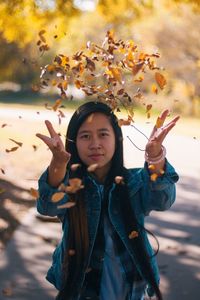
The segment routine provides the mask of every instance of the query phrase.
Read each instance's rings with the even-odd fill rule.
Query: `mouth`
[[[89,158],[95,161],[97,161],[103,157],[103,154],[92,154],[88,156],[90,157]]]

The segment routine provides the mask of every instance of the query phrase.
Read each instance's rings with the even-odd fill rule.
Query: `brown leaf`
[[[124,178],[121,176],[116,176],[115,179],[116,184],[124,184]]]
[[[5,173],[4,169],[0,168],[0,169],[2,173],[2,174],[6,174]]]
[[[156,181],[159,175],[156,173],[154,173],[150,175],[151,182],[152,181]]]
[[[57,202],[61,200],[65,195],[65,193],[63,192],[57,192],[52,195],[51,200],[53,202]]]
[[[18,145],[18,146],[22,147],[23,143],[17,141],[13,139],[9,138],[9,140],[10,140]]]
[[[9,149],[4,150],[8,153],[16,151],[19,147],[13,147],[10,149]]]
[[[137,235],[139,235],[137,231],[132,231],[129,235],[129,239],[133,239],[137,237],[139,236]]]
[[[127,126],[131,124],[131,120],[130,119],[124,120],[125,119],[120,119],[118,120],[118,124],[121,128],[121,126]]]
[[[2,290],[2,294],[5,296],[9,297],[13,295],[13,291],[12,288],[8,287],[7,288],[3,288]]]
[[[1,125],[1,128],[3,128],[9,125],[5,123]]]
[[[160,88],[160,89],[164,89],[165,86],[167,82],[165,78],[161,73],[157,72],[155,74],[155,79]]]
[[[32,145],[32,146],[35,152],[37,150],[38,146],[34,145]]]
[[[92,72],[94,72],[96,68],[95,64],[90,58],[86,57],[86,69],[88,69]]]
[[[54,102],[56,103],[52,106],[52,108],[55,112],[61,104],[62,103],[62,99],[58,99]]]
[[[135,76],[142,68],[144,64],[144,62],[140,62],[136,64],[132,67],[132,74]]]

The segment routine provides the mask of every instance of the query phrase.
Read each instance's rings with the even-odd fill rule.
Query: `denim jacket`
[[[128,169],[129,177],[127,185],[129,192],[131,204],[135,212],[136,217],[139,224],[144,225],[144,219],[152,210],[163,211],[169,209],[175,200],[176,192],[174,183],[178,180],[178,176],[174,169],[166,159],[165,173],[155,181],[151,181],[149,172],[146,163],[144,168]],[[62,221],[63,236],[61,241],[56,248],[53,254],[53,261],[46,278],[50,282],[59,290],[62,288],[62,264],[65,250],[69,224],[67,218],[66,209],[58,209],[57,206],[65,203],[69,200],[67,194],[63,199],[56,203],[52,202],[51,199],[52,195],[58,190],[50,186],[47,182],[48,170],[46,170],[39,179],[39,198],[37,202],[37,208],[39,213],[50,216],[58,216]],[[89,256],[88,265],[90,260],[96,236],[100,218],[101,206],[101,196],[99,188],[94,179],[88,176],[85,182],[86,189],[85,194],[86,208],[88,221],[89,239]],[[130,245],[130,241],[125,231],[119,207],[119,201],[115,191],[116,184],[114,182],[109,192],[108,203],[108,212],[110,220],[114,228],[120,237],[140,274],[145,279],[141,264],[138,262]],[[153,255],[153,251],[148,239],[146,232],[143,230],[141,232],[145,241],[145,245],[147,252],[151,258],[151,262],[156,281],[159,282],[159,275],[157,263],[155,258]],[[86,268],[84,268],[80,277],[80,282],[77,282],[77,292],[82,286],[84,281]],[[64,179],[64,183],[67,184],[67,173]],[[149,296],[151,293],[150,288],[149,290]]]

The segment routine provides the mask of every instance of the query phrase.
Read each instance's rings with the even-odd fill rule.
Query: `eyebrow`
[[[107,132],[111,131],[107,128],[101,128],[96,131],[100,132]],[[89,133],[92,131],[90,130],[82,130],[78,132],[78,135],[85,133]]]

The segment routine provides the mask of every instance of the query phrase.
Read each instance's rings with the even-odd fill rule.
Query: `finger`
[[[53,137],[57,136],[57,134],[53,127],[51,122],[47,120],[45,120],[45,123],[51,137]]]
[[[49,147],[52,145],[52,139],[49,137],[42,134],[37,133],[36,136],[39,138]]]
[[[157,132],[156,136],[156,140],[161,143],[162,143],[166,136],[169,132],[176,124],[176,123],[180,117],[175,117],[171,122],[167,124],[164,128],[160,128]]]

